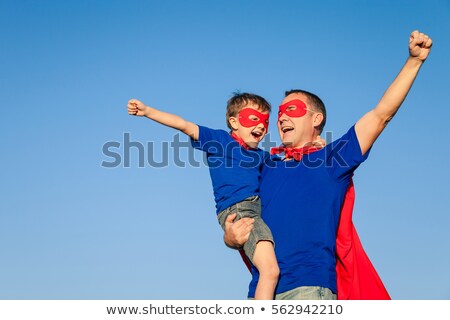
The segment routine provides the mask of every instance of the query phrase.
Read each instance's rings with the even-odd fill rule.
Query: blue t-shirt
[[[199,126],[199,137],[198,141],[191,140],[191,144],[195,148],[206,152],[207,160],[213,187],[216,206],[216,212],[218,213],[234,204],[254,195],[259,195],[260,185],[260,175],[263,162],[271,156],[268,153],[260,149],[255,149],[247,150],[243,148],[225,130],[216,130],[201,126]]]
[[[275,251],[280,269],[280,279],[275,293],[281,293],[302,286],[319,286],[328,288],[336,293],[336,264],[335,253],[337,228],[342,204],[354,170],[367,158],[369,151],[363,157],[353,126],[344,136],[320,150],[308,155],[304,155],[302,161],[282,161],[278,158],[274,158],[266,164],[262,170],[260,192],[262,204],[262,217],[272,232],[276,243]],[[249,287],[249,297],[253,297],[259,275],[255,267],[252,272],[253,278]]]

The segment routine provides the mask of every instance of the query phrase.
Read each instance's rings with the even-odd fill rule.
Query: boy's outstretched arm
[[[423,63],[426,59],[430,51],[432,44],[432,39],[426,35],[417,31],[413,31],[410,36],[409,45],[409,56],[405,64],[398,75],[386,91],[376,107],[363,116],[355,125],[355,129],[363,156],[368,151],[375,141],[398,110],[406,97]]]
[[[194,140],[198,140],[199,132],[199,127],[195,124],[184,119],[176,115],[161,111],[148,106],[136,99],[131,99],[128,103],[128,113],[131,115],[140,116],[144,116],[159,123],[164,125],[181,131],[190,137]]]

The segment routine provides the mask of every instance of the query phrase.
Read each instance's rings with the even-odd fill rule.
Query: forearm
[[[158,110],[152,107],[146,106],[144,115],[148,118],[159,123],[164,125],[181,131],[189,136],[195,140],[199,139],[198,138],[198,126],[193,123],[188,121],[177,115],[172,114]]]
[[[154,108],[147,106],[146,106],[144,115],[148,118],[159,123],[164,125],[175,129],[180,130],[185,126],[186,120],[185,120],[179,116],[158,110]]]
[[[423,62],[419,60],[409,57],[405,64],[398,75],[386,91],[377,106],[362,117],[355,125],[355,129],[363,156],[370,148],[389,122],[397,112],[408,93],[414,81]]]
[[[432,45],[432,39],[416,30],[410,34],[409,45],[409,56],[405,64],[398,75],[386,91],[378,104],[375,108],[364,115],[355,125],[355,129],[359,144],[363,155],[367,152],[389,122],[397,112],[407,95],[423,63],[427,58]]]
[[[396,113],[406,97],[423,63],[423,61],[413,57],[409,56],[405,64],[395,79],[386,91],[378,104],[374,110],[375,115],[379,118],[382,124],[386,125]]]

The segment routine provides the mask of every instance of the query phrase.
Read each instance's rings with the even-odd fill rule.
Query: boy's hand
[[[136,99],[130,99],[128,103],[128,113],[131,115],[140,116],[144,116],[145,114],[146,108],[145,104],[140,101]]]
[[[412,58],[416,58],[422,61],[425,61],[430,51],[432,44],[432,39],[423,33],[420,33],[420,32],[416,30],[411,33],[409,43],[409,49],[410,55]]]

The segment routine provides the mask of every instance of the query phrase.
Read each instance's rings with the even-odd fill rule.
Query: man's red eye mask
[[[286,103],[279,106],[278,119],[280,118],[283,113],[290,117],[303,117],[306,113],[309,110],[304,102],[300,100],[296,99],[297,100],[292,100]]]

